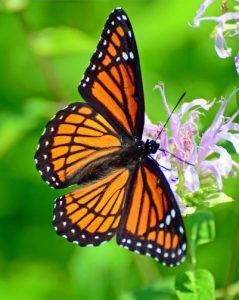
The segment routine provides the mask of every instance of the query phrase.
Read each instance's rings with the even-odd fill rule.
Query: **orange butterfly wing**
[[[95,246],[109,240],[114,236],[120,221],[126,192],[128,184],[129,172],[127,169],[120,169],[109,174],[98,181],[82,187],[56,200],[54,212],[54,226],[58,234],[63,236],[69,240],[82,246],[90,245]]]
[[[151,256],[156,260],[162,262],[164,265],[173,266],[180,264],[185,258],[186,248],[186,236],[182,218],[173,194],[165,177],[154,160],[147,158],[142,162],[138,164],[132,177],[126,197],[126,205],[124,209],[123,216],[117,234],[117,242],[125,248],[138,253]]]
[[[110,15],[105,25],[100,41],[81,82],[79,86],[79,91],[83,98],[98,112],[106,118],[118,131],[132,139],[132,137],[137,137],[141,139],[144,125],[144,104],[143,91],[140,67],[137,48],[133,32],[132,27],[126,14],[122,9],[115,9]]]
[[[86,104],[80,103],[74,103],[59,111],[53,119],[48,123],[39,143],[39,147],[35,155],[36,165],[43,179],[54,188],[62,188],[75,183],[80,183],[88,173],[101,164],[121,148],[121,143],[119,135],[109,123],[99,114]]]

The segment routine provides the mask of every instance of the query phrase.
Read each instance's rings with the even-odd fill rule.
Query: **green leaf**
[[[39,32],[37,34],[31,41],[33,49],[40,55],[45,56],[65,55],[66,54],[78,53],[91,51],[95,48],[95,43],[89,36],[77,29],[69,27],[59,27],[57,28],[46,28]]]
[[[220,193],[216,193],[210,197],[208,197],[207,202],[207,206],[209,207],[213,207],[219,204],[227,203],[229,202],[233,202],[234,200],[234,199],[222,192],[218,192]]]
[[[182,272],[177,275],[175,283],[176,293],[179,299],[182,300],[214,300],[215,296],[214,292],[215,288],[214,279],[212,275],[209,271],[202,269],[197,269],[199,270]]]

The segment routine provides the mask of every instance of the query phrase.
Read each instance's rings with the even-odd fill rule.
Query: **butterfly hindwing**
[[[97,113],[88,105],[79,102],[70,105],[58,112],[52,120],[48,123],[40,140],[38,149],[35,155],[36,165],[44,180],[54,188],[62,188],[75,183],[79,183],[88,173],[101,164],[120,149],[121,143],[119,135],[109,123],[101,115]]]
[[[174,196],[165,177],[155,161],[149,158],[145,158],[143,162],[138,164],[132,177],[126,197],[126,203],[125,207],[117,235],[117,242],[125,248],[135,252],[150,256],[164,264],[170,266],[174,266],[179,264],[185,259],[186,245],[186,239],[184,226],[180,212]]]
[[[54,226],[58,234],[65,237],[70,241],[83,246],[89,245],[96,246],[111,239],[114,235],[116,231],[121,218],[123,205],[128,184],[129,172],[127,169],[118,169],[97,181],[82,187],[56,200],[54,212]]]
[[[100,41],[81,82],[79,86],[79,92],[86,101],[91,104],[94,109],[101,114],[123,135],[128,135],[132,140],[132,137],[141,138],[144,124],[144,104],[143,91],[140,67],[137,48],[131,24],[125,12],[121,9],[115,9],[110,15],[105,25]]]

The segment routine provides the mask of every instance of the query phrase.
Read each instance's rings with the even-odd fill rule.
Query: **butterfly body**
[[[138,53],[132,27],[126,14],[122,9],[115,9],[108,18],[96,51],[93,56],[78,89],[81,95],[87,103],[74,103],[61,110],[51,119],[41,137],[35,157],[37,167],[43,179],[53,188],[63,188],[73,185],[79,185],[75,190],[57,199],[55,204],[53,224],[57,233],[68,240],[81,246],[97,246],[108,241],[115,235],[118,245],[135,252],[153,257],[157,261],[169,266],[176,266],[184,260],[187,246],[184,226],[177,202],[168,182],[156,161],[150,156],[156,153],[159,148],[159,144],[153,140],[142,141],[144,122],[144,98]]]

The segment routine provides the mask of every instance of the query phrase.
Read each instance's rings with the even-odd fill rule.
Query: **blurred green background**
[[[97,43],[107,16],[113,8],[120,6],[125,9],[133,25],[140,55],[147,113],[154,122],[166,120],[166,116],[161,104],[159,92],[152,89],[159,80],[165,83],[168,98],[172,107],[185,90],[187,94],[185,101],[202,97],[208,99],[228,95],[238,83],[238,76],[234,70],[233,57],[223,61],[217,57],[209,35],[212,31],[214,24],[206,23],[196,30],[187,25],[192,20],[201,1],[171,0],[111,1],[7,0],[0,0],[0,99],[1,103],[0,114],[0,192],[0,299],[90,299],[174,299],[173,290],[175,275],[181,271],[189,268],[188,259],[182,266],[171,269],[163,266],[149,258],[134,254],[117,246],[114,241],[97,248],[81,248],[57,236],[52,226],[53,199],[65,192],[52,190],[41,179],[36,169],[33,157],[41,134],[47,121],[62,107],[74,101],[82,101],[77,91],[77,86],[88,64]],[[238,290],[239,280],[239,213],[238,178],[230,178],[225,181],[224,191],[236,200],[232,203],[220,205],[213,209],[216,223],[216,239],[211,243],[203,246],[197,251],[198,266],[209,270],[214,276],[218,296],[231,289]],[[232,101],[227,114],[236,110],[236,101]],[[207,117],[201,125],[202,131],[211,119]],[[230,41],[232,48],[236,49],[236,42]],[[218,5],[212,13],[219,13]]]

